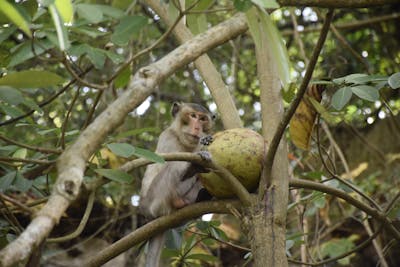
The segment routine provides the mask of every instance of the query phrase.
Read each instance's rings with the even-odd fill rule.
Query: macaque
[[[203,188],[196,175],[201,170],[200,166],[187,162],[181,161],[170,161],[163,164],[158,163],[149,165],[146,170],[142,182],[140,205],[140,213],[147,219],[152,219],[169,214],[173,211],[195,202],[199,192]],[[156,153],[186,152],[197,152],[201,149],[200,139],[204,137],[209,136],[213,123],[214,116],[204,107],[200,105],[192,103],[174,103],[171,111],[173,118],[172,124],[160,134],[156,149]],[[146,266],[151,267],[157,267],[164,242],[164,233],[151,239],[146,259]]]

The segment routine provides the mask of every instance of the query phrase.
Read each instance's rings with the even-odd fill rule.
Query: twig
[[[11,157],[0,157],[0,161],[7,162],[19,162],[30,163],[39,164],[43,164],[47,165],[55,163],[55,161],[42,160],[34,159],[15,158]]]
[[[93,207],[95,196],[95,191],[94,189],[89,196],[88,202],[83,216],[78,226],[75,231],[71,233],[61,237],[53,238],[49,238],[48,237],[47,242],[64,242],[72,239],[77,237],[81,234],[85,227],[87,223],[91,213]]]
[[[156,47],[167,38],[185,14],[184,12],[179,12],[179,13],[173,24],[169,27],[167,31],[163,34],[151,45],[140,51],[134,55],[116,71],[107,81],[107,83],[111,82],[112,81],[128,66],[135,60],[141,56],[148,53]],[[194,5],[197,2],[195,1]]]
[[[251,252],[251,249],[249,248],[234,244],[231,242],[222,240],[210,234],[207,234],[195,231],[188,229],[186,229],[186,231],[191,233],[194,234],[209,238],[216,240],[218,242],[228,246],[233,247],[237,249],[249,252]]]
[[[62,127],[61,132],[60,144],[63,149],[65,149],[65,134],[67,127],[68,122],[70,117],[70,115],[72,111],[72,109],[75,103],[78,98],[80,91],[80,87],[79,87],[76,92],[72,101],[67,111],[67,113],[64,120]]]
[[[377,236],[381,231],[383,227],[383,224],[381,224],[377,231],[374,232],[369,238],[353,249],[350,250],[335,257],[324,260],[318,262],[314,262],[312,263],[299,261],[292,259],[289,258],[288,261],[292,263],[305,265],[312,266],[319,266],[338,260],[346,257],[354,253],[363,249],[369,245]]]
[[[400,18],[400,13],[392,13],[394,14],[390,14],[376,17],[359,21],[357,21],[349,23],[336,24],[335,27],[339,30],[347,30],[352,29],[359,28],[370,25],[376,25],[377,23],[386,21],[391,20],[395,20],[399,18]],[[319,31],[321,30],[322,26],[318,26],[316,27],[308,27],[301,31],[298,32],[302,34],[314,32]],[[292,35],[294,31],[292,30],[284,30],[283,32],[282,30],[282,35]]]
[[[88,260],[83,266],[90,267],[100,266],[128,249],[146,240],[151,237],[169,229],[181,225],[182,222],[199,216],[208,213],[229,213],[232,207],[240,208],[241,204],[237,201],[222,200],[220,201],[216,201],[202,202],[191,205],[178,210],[169,215],[160,217],[135,230],[135,231],[129,234],[101,251],[96,255]]]
[[[294,15],[294,10],[292,7],[290,10],[290,14],[293,25],[293,32],[295,40],[297,41],[300,53],[305,63],[305,65],[309,65],[309,60],[306,55],[304,48],[304,45],[300,37],[299,36],[298,25],[295,14]]]
[[[8,138],[2,135],[0,135],[0,139],[8,143],[16,145],[20,147],[26,148],[30,150],[36,151],[47,154],[58,154],[62,153],[62,150],[60,149],[54,149],[38,147],[27,145],[16,141]]]
[[[94,113],[99,102],[100,102],[101,96],[102,96],[104,91],[99,91],[93,104],[91,108],[88,113],[87,117],[83,125],[82,129],[85,129],[90,123],[92,119]]]
[[[23,228],[17,219],[14,215],[9,209],[9,208],[6,204],[3,198],[3,194],[0,194],[0,201],[1,203],[4,207],[6,211],[5,213],[2,209],[2,214],[3,212],[6,218],[7,218],[11,225],[13,225],[17,234],[21,234],[23,230]]]
[[[400,232],[393,225],[391,221],[384,212],[375,209],[352,197],[344,191],[324,185],[324,184],[319,183],[301,179],[292,179],[288,182],[290,186],[296,188],[302,188],[320,191],[340,198],[346,201],[346,202],[363,211],[375,219],[383,223],[386,229],[398,240],[400,240]]]
[[[4,200],[13,204],[19,208],[23,211],[25,211],[31,214],[33,213],[32,209],[16,200],[2,193],[0,193],[0,197],[4,199]]]
[[[368,65],[368,62],[356,51],[353,48],[345,38],[337,29],[332,23],[330,26],[330,28],[331,30],[334,35],[342,46],[344,48],[348,50],[356,59],[358,61],[363,65],[367,73],[370,74],[370,69]],[[315,11],[320,15],[319,9]]]
[[[102,85],[91,83],[81,78],[81,75],[77,74],[73,69],[68,59],[66,53],[64,59],[62,62],[66,69],[74,78],[79,84],[87,87],[100,90],[104,90],[108,88],[108,86],[103,84],[104,85]]]
[[[336,180],[344,184],[365,199],[374,206],[377,210],[381,211],[382,210],[380,206],[371,198],[368,196],[354,185],[344,179],[343,179],[337,175],[329,168],[324,160],[323,161],[320,142],[319,129],[319,122],[317,125],[318,128],[316,132],[317,133],[317,137],[318,151],[321,158],[321,161],[326,171]]]

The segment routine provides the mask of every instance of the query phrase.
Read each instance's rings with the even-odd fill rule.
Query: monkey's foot
[[[197,154],[203,159],[201,160],[207,161],[211,161],[212,159],[211,154],[207,151],[198,151]]]
[[[201,140],[199,141],[201,145],[208,146],[213,142],[213,137],[210,135],[206,135],[208,136],[205,136],[199,139]]]

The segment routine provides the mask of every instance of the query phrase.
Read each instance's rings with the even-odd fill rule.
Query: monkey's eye
[[[195,113],[190,113],[190,117],[192,118],[196,118],[197,117]]]
[[[209,121],[207,119],[207,118],[208,117],[203,116],[198,119],[203,122]]]

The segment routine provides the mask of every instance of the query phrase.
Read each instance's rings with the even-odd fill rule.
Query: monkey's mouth
[[[196,142],[199,141],[200,137],[199,136],[188,133],[184,134],[190,139],[196,141]]]

